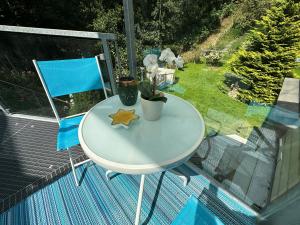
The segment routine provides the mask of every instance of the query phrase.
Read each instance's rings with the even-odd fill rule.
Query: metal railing
[[[0,25],[0,33],[10,34],[8,33],[15,34],[26,35],[55,37],[72,38],[90,40],[95,40],[95,41],[99,40],[99,44],[101,44],[103,52],[99,52],[100,58],[106,65],[107,72],[110,82],[111,87],[111,91],[113,95],[117,93],[116,84],[116,78],[114,68],[120,68],[120,65],[117,41],[117,37],[115,34],[111,33],[90,32],[86,31],[66,30],[28,27],[14,26]],[[115,55],[114,66],[111,53],[110,44],[115,50]],[[2,111],[9,113],[9,111],[5,110],[6,106],[3,102],[0,106]]]
[[[28,34],[46,35],[50,36],[71,37],[81,38],[88,39],[93,39],[100,40],[102,44],[104,53],[104,58],[106,62],[111,82],[112,88],[113,93],[116,93],[116,88],[113,69],[111,56],[108,41],[113,41],[116,48],[116,51],[118,51],[117,40],[116,34],[110,33],[91,32],[85,31],[66,30],[56,29],[36,28],[32,27],[10,26],[4,25],[0,25],[0,32],[8,32]],[[119,63],[119,59],[117,59],[117,63]],[[117,56],[118,58],[118,53]]]

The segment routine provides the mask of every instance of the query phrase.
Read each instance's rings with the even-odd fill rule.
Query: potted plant
[[[119,78],[118,85],[118,91],[119,97],[122,103],[123,104],[127,106],[131,106],[135,104],[137,100],[138,92],[138,83],[133,77],[129,76],[123,76]]]
[[[152,78],[152,82],[148,79],[143,80],[139,83],[138,88],[140,90],[141,94],[141,102],[143,114],[143,116],[146,120],[153,121],[158,120],[160,117],[163,106],[167,101],[167,99],[161,91],[156,90],[156,75]]]

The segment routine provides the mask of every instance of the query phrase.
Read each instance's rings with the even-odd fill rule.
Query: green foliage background
[[[237,53],[232,60],[231,67],[232,71],[242,78],[244,87],[240,88],[239,96],[241,100],[248,102],[253,101],[263,103],[271,104],[275,102],[280,91],[284,78],[292,76],[292,70],[296,65],[295,61],[296,55],[299,50],[300,36],[300,4],[293,1],[280,1],[274,6],[259,20],[257,20],[255,28],[250,31],[250,35],[247,43]]]
[[[213,0],[209,1],[197,0],[134,0],[134,12],[137,56],[139,65],[141,65],[144,50],[148,48],[159,47],[171,47],[177,54],[190,48],[194,42],[200,41],[204,39],[219,26],[221,17],[229,13],[232,0]],[[127,65],[126,44],[123,16],[123,5],[121,0],[117,1],[103,0],[55,0],[51,1],[45,0],[30,0],[26,1],[18,0],[8,0],[4,1],[0,1],[0,24],[48,28],[82,30],[104,32],[116,33],[118,37],[118,43],[123,75],[128,73]],[[14,51],[19,51],[18,54],[24,58],[26,63],[18,64],[14,65],[14,68],[6,68],[5,72],[1,73],[1,78],[22,86],[37,90],[39,94],[43,92],[39,81],[35,73],[31,73],[30,78],[23,79],[22,76],[17,76],[18,80],[13,78],[12,74],[19,74],[19,71],[30,70],[31,60],[36,53],[31,49],[36,49],[38,54],[42,53],[39,50],[47,51],[41,54],[43,59],[52,59],[54,54],[46,49],[54,49],[59,48],[60,42],[54,46],[41,47],[44,42],[36,46],[26,44],[31,50],[22,51],[16,50],[16,46],[11,46]],[[67,106],[71,113],[78,112],[92,104],[99,97],[92,93],[83,93],[72,97],[73,103]],[[32,101],[32,93],[21,102],[18,97],[10,102],[19,102],[13,106],[16,110],[32,108],[40,108],[44,106],[44,101],[33,104]],[[61,47],[62,53],[61,58],[66,58],[65,52],[71,50]],[[15,88],[3,90],[10,96],[14,92]],[[9,54],[9,58],[14,58],[14,53],[4,53]],[[25,107],[26,102],[32,102]],[[74,52],[78,47],[74,46]],[[77,51],[74,55],[78,57]]]
[[[212,33],[218,31],[222,19],[230,15],[234,20],[234,35],[235,39],[246,36],[251,29],[250,38],[232,59],[232,70],[243,78],[243,82],[248,89],[243,89],[240,93],[240,99],[244,101],[253,101],[271,103],[275,101],[281,84],[284,77],[290,76],[294,65],[295,50],[297,47],[299,15],[299,5],[288,0],[213,0],[209,1],[199,0],[134,0],[134,13],[138,66],[142,65],[143,51],[148,48],[162,48],[169,47],[177,54],[187,51],[203,41]],[[123,8],[122,1],[100,0],[31,0],[25,1],[19,0],[0,1],[0,24],[49,28],[81,30],[117,33],[118,41],[123,74],[128,74],[126,48],[126,41],[123,16]],[[26,44],[29,49],[27,56],[25,51],[20,51],[24,59],[20,63],[16,64],[11,68],[6,68],[5,73],[0,73],[1,78],[29,88],[41,93],[43,91],[35,73],[30,73],[29,65],[34,54],[32,45]],[[88,93],[73,96],[73,102],[70,109],[71,113],[80,111],[94,103],[96,99],[101,98],[102,94]],[[59,43],[54,46],[51,44],[42,48],[43,40],[34,46],[39,50],[61,48],[62,58],[68,56],[69,49],[62,48]],[[80,52],[77,48],[78,42],[70,43],[76,54],[72,54],[81,57]],[[41,103],[28,105],[28,107],[35,108],[45,106],[44,101],[37,100]],[[41,53],[44,59],[51,59],[53,52]],[[91,54],[99,51],[99,46],[94,46],[92,51],[88,50]],[[32,97],[27,97],[29,101],[24,98],[24,102],[32,102]],[[7,49],[14,49],[16,46],[3,46]],[[16,52],[10,52],[7,57],[13,57]],[[241,41],[238,41],[235,49],[239,49]],[[231,57],[231,53],[225,56],[226,60]],[[23,109],[23,104],[14,104]],[[7,96],[12,96],[11,94],[3,93]],[[1,37],[6,44],[5,37]],[[27,76],[22,75],[24,70]],[[288,8],[287,2],[291,2]]]

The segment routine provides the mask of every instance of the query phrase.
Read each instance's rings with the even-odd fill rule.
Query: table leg
[[[140,187],[139,192],[137,205],[136,214],[135,221],[135,225],[138,225],[140,220],[140,215],[142,203],[143,192],[144,188],[145,175],[141,175]]]
[[[115,173],[111,170],[107,170],[105,174],[106,176],[107,181],[111,180],[110,179],[110,174]]]
[[[190,177],[189,176],[182,173],[175,169],[172,169],[172,172],[176,174],[181,180],[182,178],[184,188],[186,185],[187,187],[188,182],[190,181]]]

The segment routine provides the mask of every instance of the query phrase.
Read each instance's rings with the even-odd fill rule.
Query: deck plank
[[[289,144],[291,147],[290,159],[289,164],[289,170],[288,185],[288,189],[292,187],[299,182],[300,174],[300,159],[299,161],[300,155],[300,148],[299,141],[300,133],[299,131],[300,129],[295,129],[297,130],[291,130],[290,132],[291,138],[289,139],[290,143]]]

